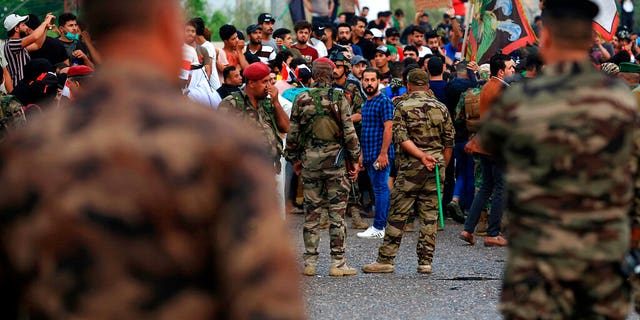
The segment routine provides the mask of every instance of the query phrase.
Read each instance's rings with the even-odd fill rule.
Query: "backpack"
[[[310,93],[313,99],[316,111],[313,117],[310,121],[310,133],[318,140],[329,142],[333,142],[340,141],[342,137],[342,133],[335,115],[337,112],[337,107],[335,103],[334,96],[335,88],[328,89],[328,97],[331,102],[330,108],[332,108],[328,114],[327,110],[322,106],[322,97],[324,93],[324,90],[315,90]]]
[[[480,96],[481,88],[472,88],[467,90],[464,94],[464,110],[467,130],[471,133],[477,132],[479,128],[480,118]]]
[[[26,125],[26,119],[24,111],[21,104],[18,99],[11,95],[2,95],[0,101],[0,141],[4,139],[8,132],[22,126]]]

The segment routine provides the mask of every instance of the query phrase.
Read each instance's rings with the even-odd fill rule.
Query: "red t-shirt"
[[[299,50],[303,58],[309,63],[310,63],[314,61],[319,58],[317,50],[312,47],[308,46],[308,44],[306,48],[302,49],[296,45],[292,46]]]

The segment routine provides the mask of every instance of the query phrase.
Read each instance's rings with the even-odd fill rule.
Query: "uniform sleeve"
[[[292,107],[290,118],[290,130],[287,136],[285,150],[284,154],[287,161],[294,163],[301,161],[301,156],[299,148],[300,130],[300,117],[301,111],[300,104],[309,96],[304,92],[298,95],[294,101]]]
[[[443,105],[444,108],[442,109],[443,115],[443,127],[441,139],[442,139],[442,143],[444,148],[453,148],[455,144],[454,137],[455,139],[455,130],[451,116],[445,106]]]
[[[344,142],[346,147],[349,152],[349,159],[353,162],[358,162],[360,155],[360,146],[353,123],[351,120],[351,116],[350,107],[346,98],[341,93],[339,101],[339,109],[341,118],[342,126],[343,124]]]
[[[634,185],[633,191],[634,193],[634,197],[630,213],[630,217],[632,229],[635,233],[640,231],[640,162],[640,129],[640,125],[637,125],[640,121],[636,120],[636,128],[633,133],[634,137],[633,147],[632,162],[633,181]],[[640,243],[635,243],[636,247],[640,247]]]
[[[393,124],[394,140],[395,144],[400,144],[405,141],[410,140],[409,137],[406,124],[400,107],[397,107],[394,112]]]

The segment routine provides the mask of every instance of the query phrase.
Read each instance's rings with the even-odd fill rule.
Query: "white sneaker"
[[[383,230],[379,230],[372,226],[371,225],[368,229],[363,232],[356,233],[359,238],[376,239],[380,239],[384,238],[385,232],[383,228]]]

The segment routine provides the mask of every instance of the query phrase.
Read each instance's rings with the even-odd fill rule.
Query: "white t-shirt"
[[[199,61],[197,53],[194,47],[183,43],[182,52],[182,68],[180,72],[179,78],[182,80],[188,80],[190,73],[190,65],[198,65]]]
[[[212,61],[211,75],[209,81],[214,90],[217,90],[221,85],[218,74],[216,63],[216,50],[214,46],[211,42],[207,41],[205,41],[202,45],[202,47],[206,48]]]
[[[421,46],[423,47],[419,48],[419,58],[421,58],[428,54],[433,54],[433,53],[431,49],[425,46]]]
[[[328,51],[325,44],[320,40],[312,37],[309,44],[312,47],[318,52],[318,57],[327,57],[328,55]]]

